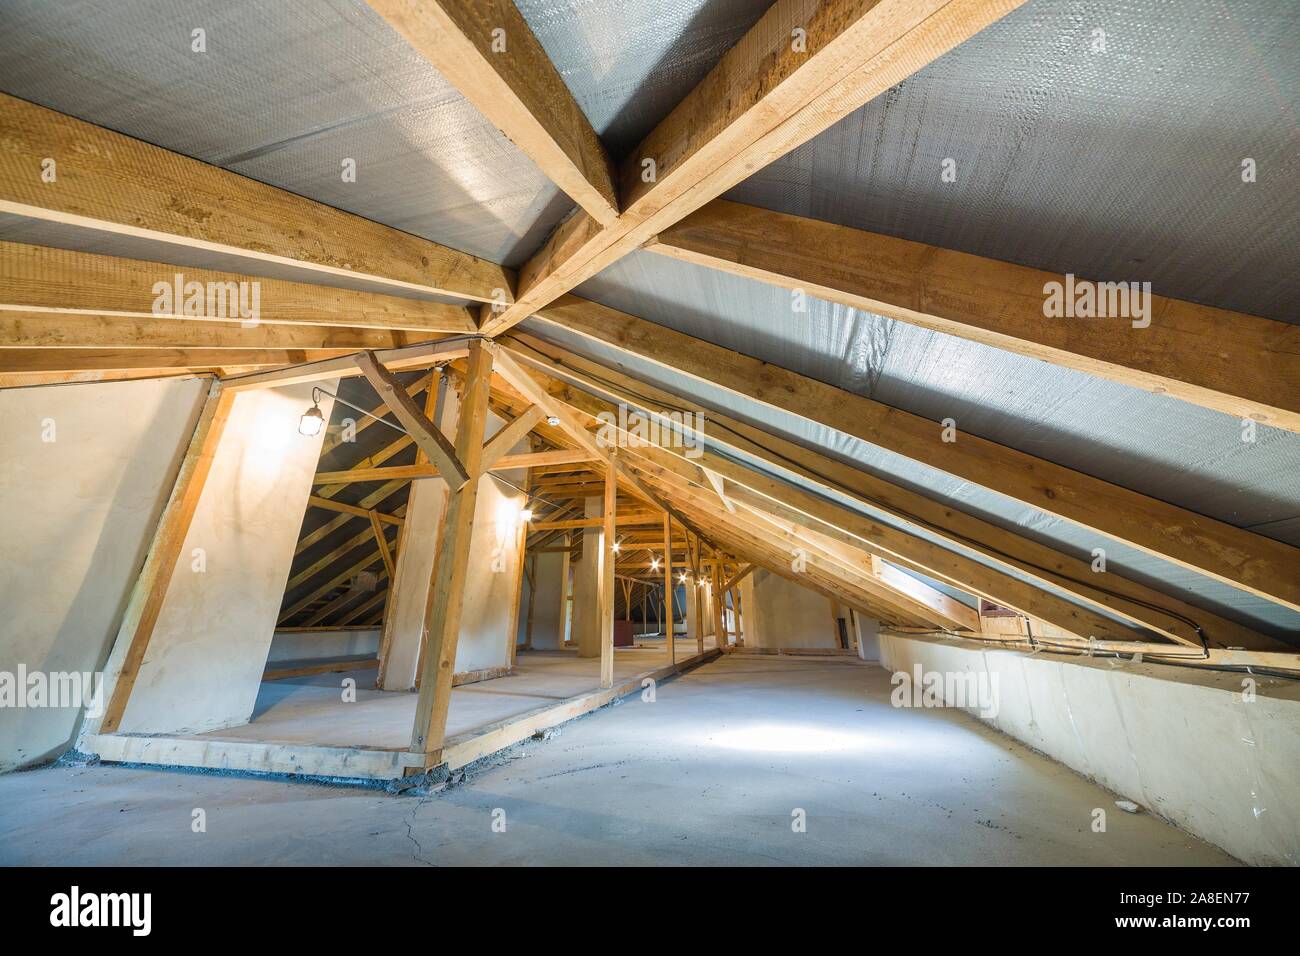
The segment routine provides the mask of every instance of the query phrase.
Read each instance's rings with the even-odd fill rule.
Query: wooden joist
[[[246,366],[287,366],[332,359],[349,354],[351,350],[329,349],[227,349],[140,348],[110,349],[61,348],[0,348],[0,373],[56,372],[60,373],[97,370],[179,370],[204,371],[231,365]]]
[[[460,489],[472,476],[457,456],[451,443],[437,426],[429,420],[393,373],[378,361],[374,352],[362,352],[356,358],[357,364],[379,396],[403,425],[412,439],[435,467],[439,475],[453,491]]]
[[[0,242],[0,312],[14,310],[46,316],[47,335],[57,334],[62,322],[75,317],[172,319],[198,324],[255,321],[257,326],[299,325],[409,331],[418,337],[476,331],[471,312],[465,307],[440,302],[250,275],[215,271],[13,242]],[[241,305],[248,310],[252,319],[242,316]]]
[[[952,441],[943,440],[944,428],[937,423],[762,361],[588,301],[569,296],[540,312],[540,317],[600,343],[781,411],[792,413],[974,483],[1259,596],[1300,610],[1300,551],[1288,545],[1181,508],[965,432]]]
[[[803,0],[778,0],[623,163],[617,176],[622,212],[609,226],[582,212],[562,224],[544,247],[521,269],[516,301],[503,310],[481,308],[480,328],[496,336],[652,238],[657,233],[901,81],[1020,5],[1021,0],[848,0],[810,5]],[[805,43],[791,42],[798,28]]]
[[[611,223],[618,215],[613,166],[593,128],[512,0],[367,0],[373,8],[558,186],[597,222]]]
[[[179,154],[0,93],[0,126],[6,131],[0,147],[0,212],[86,230],[147,240],[352,280],[364,280],[404,290],[488,302],[509,298],[516,276],[501,266]],[[56,182],[42,181],[42,159],[58,158]]]
[[[1046,318],[1044,308],[1052,282],[1064,293],[1068,277],[924,244],[717,199],[659,234],[652,251],[952,335],[1278,427],[1300,432],[1300,326],[1151,294],[1148,312],[1140,318]],[[1093,280],[1132,280],[1132,276],[1089,276]]]
[[[1114,572],[1096,575],[1087,563],[766,432],[714,413],[709,422],[709,443],[761,462],[765,475],[721,457],[686,458],[680,448],[628,448],[629,455],[647,460],[684,480],[705,484],[701,463],[734,481],[732,495],[751,487],[764,494],[767,510],[790,486],[769,476],[789,473],[820,494],[803,497],[791,516],[813,516],[860,546],[860,538],[844,529],[855,523],[887,559],[1077,633],[1127,640],[1129,634],[1090,608],[1099,608],[1183,644],[1275,650],[1276,640]],[[579,382],[588,368],[600,380],[600,391],[615,394],[633,408],[663,411],[682,407],[683,399],[527,336],[513,334],[504,340],[505,349],[533,365],[551,369]],[[537,372],[559,401],[590,420],[613,406]],[[847,495],[869,511],[879,511],[938,536],[948,547],[940,547],[877,520],[863,525],[864,513],[827,500],[825,495]],[[1028,576],[1028,581],[999,572],[950,548],[971,548]],[[1040,582],[1069,595],[1084,606],[1064,600],[1036,583]],[[618,387],[628,381],[630,392]]]

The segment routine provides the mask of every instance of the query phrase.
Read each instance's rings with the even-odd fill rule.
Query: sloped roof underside
[[[1300,20],[1294,0],[1132,0],[1120,3],[1032,0],[734,189],[727,199],[1039,268],[1097,279],[1151,281],[1154,293],[1287,321],[1300,322],[1300,272],[1294,260],[1300,233],[1295,184],[1300,173],[1295,97],[1300,89]],[[1257,182],[1242,182],[1243,159],[1256,160]],[[941,181],[943,159],[956,161],[956,182]],[[1105,30],[1105,52],[1092,52],[1095,30]]]
[[[1300,34],[1291,4],[1274,0],[1241,4],[1134,2],[1115,9],[1056,0],[1034,0],[729,192],[731,200],[1063,273],[1152,282],[1155,293],[1300,322],[1295,249],[1300,246],[1294,95],[1300,87]],[[807,313],[794,312],[790,292],[646,252],[637,251],[579,287],[577,294],[936,421],[954,417],[960,429],[1255,532],[1300,546],[1300,436],[1262,426],[1248,443],[1237,419],[1143,391],[832,303],[809,298]],[[997,494],[814,423],[764,407],[665,368],[634,360],[534,319],[536,333],[691,399],[771,430],[1080,557],[1103,546],[1113,569],[1299,645],[1300,615]],[[956,183],[940,179],[945,157],[958,157]],[[1258,182],[1241,182],[1241,162],[1256,159]],[[1093,53],[1094,29],[1105,29],[1106,53]]]
[[[1300,86],[1300,24],[1291,1],[1030,0],[1024,6],[728,193],[737,201],[1087,278],[1150,280],[1158,293],[1300,323],[1295,95]],[[111,4],[4,0],[0,50],[0,90],[488,259],[518,266],[573,204],[360,0],[125,0]],[[1248,444],[1236,418],[817,299],[795,314],[788,292],[640,251],[582,285],[577,294],[937,421],[951,416],[962,430],[1298,546],[1300,538],[1300,436],[1263,427]],[[613,156],[627,154],[770,5],[768,0],[669,0],[651,5],[608,0],[517,0],[517,5]],[[656,365],[634,361],[535,318],[525,326],[548,339],[683,395],[1081,557],[1104,546],[1112,569],[1299,645],[1300,615],[915,462]],[[61,239],[12,216],[0,222],[0,237],[57,246]],[[177,261],[117,239],[96,252]],[[195,27],[207,30],[208,53],[189,51]],[[343,158],[357,159],[357,183],[341,182]],[[1240,181],[1245,157],[1256,160],[1258,182]],[[956,182],[941,181],[942,161],[956,159]],[[1105,52],[1092,51],[1097,29],[1105,30]]]
[[[534,251],[573,203],[362,0],[201,0],[103,3],[6,0],[0,42],[0,86],[5,92],[474,255],[515,267]],[[191,33],[199,27],[206,32],[207,53],[191,52]],[[356,160],[356,182],[343,182],[343,160]]]

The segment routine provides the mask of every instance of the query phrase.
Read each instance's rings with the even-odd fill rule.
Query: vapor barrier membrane
[[[1300,645],[1300,614],[938,470],[792,414],[775,409],[661,365],[637,358],[535,317],[523,327],[549,341],[681,396],[686,401],[740,419],[1082,559],[1091,560],[1092,548],[1104,546],[1111,569],[1278,638]],[[852,343],[850,331],[817,325],[817,337],[778,349],[773,346],[775,326],[761,324],[764,313],[758,309],[746,312],[750,326],[734,326],[721,311],[706,329],[690,329],[683,312],[665,324],[773,363],[847,388],[823,370],[847,367],[846,358],[835,359],[828,342]],[[1171,421],[1176,435],[1179,414],[1201,415],[1204,410],[961,341],[962,348],[988,353],[982,361],[1024,361],[1038,372],[1019,379],[1005,371],[999,381],[1016,381],[1016,388],[1035,390],[1050,420],[1081,422],[1049,397],[1056,391],[1068,396],[1074,388],[1103,385],[1133,393],[1133,398],[1165,403],[1164,418],[1143,426],[1150,430],[1127,451],[1146,452],[1142,439],[1161,447],[1160,429]],[[1292,479],[1300,454],[1297,436],[1270,430],[1253,453],[1279,456],[1256,491],[1243,490],[1249,506],[1268,509],[1296,508],[1293,498],[1300,493]],[[1023,451],[1054,461],[1058,449],[1074,449],[1090,440],[1087,431],[1074,435],[1066,426],[1028,430],[1037,441],[1022,441]],[[1181,473],[1146,475],[1144,483],[1169,491],[1155,496],[1182,504],[1172,492],[1196,489],[1201,480],[1215,481],[1183,468]],[[1115,458],[1134,470],[1164,468],[1163,462],[1125,462],[1125,449],[1111,442],[1092,451],[1092,462],[1106,465]],[[842,496],[828,496],[901,529],[906,525]],[[1016,577],[1023,576],[974,553],[943,542],[943,546]],[[955,417],[961,430],[982,434],[965,423],[964,412],[949,410],[930,418]],[[979,389],[986,376],[978,365],[968,370],[970,388]],[[810,336],[813,326],[789,321],[787,311],[786,330]],[[1005,425],[1013,430],[1027,425],[1004,408]],[[1231,462],[1230,456],[1208,457],[1217,468]],[[810,356],[823,363],[822,374],[809,370]],[[937,544],[938,538],[919,528],[910,531]],[[996,433],[980,436],[1011,445]],[[808,484],[799,476],[785,475],[797,484]],[[859,388],[849,388],[878,399],[888,400]],[[821,341],[827,351],[818,352],[812,344]],[[888,378],[882,374],[876,378],[878,389]],[[1233,424],[1236,420],[1204,412]],[[1240,443],[1239,429],[1230,438]],[[1099,420],[1087,415],[1082,423]]]
[[[6,0],[0,13],[0,87],[2,91],[469,253],[514,267],[532,253],[574,204],[362,0],[122,0],[107,4],[76,0]],[[356,160],[356,182],[342,181],[343,159]],[[192,52],[193,30],[205,30],[206,53]]]
[[[614,158],[624,158],[706,75],[771,5],[771,0],[657,0],[648,3],[625,0],[516,0],[516,5],[598,135]]]
[[[1034,267],[1101,280],[1151,281],[1154,293],[1300,323],[1300,193],[1294,188],[1300,167],[1295,137],[1300,70],[1300,21],[1294,0],[1105,0],[1030,0],[1016,10],[727,193],[728,199]],[[1242,162],[1255,160],[1256,182],[1242,182]],[[940,179],[945,158],[955,162],[955,182]]]

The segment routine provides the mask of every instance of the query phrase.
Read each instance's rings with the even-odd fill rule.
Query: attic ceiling
[[[1300,85],[1300,27],[1288,2],[1029,2],[727,192],[734,201],[1062,273],[1150,280],[1157,293],[1300,325],[1295,94]],[[49,2],[6,0],[0,4],[0,90],[508,267],[524,265],[569,214],[573,202],[362,0]],[[639,249],[579,285],[575,294],[935,421],[953,417],[962,430],[1294,546],[1300,543],[1300,434],[1264,427],[1246,444],[1236,417],[816,298],[796,314],[786,290]],[[614,0],[521,0],[516,5],[613,158],[627,156],[771,5],[740,0],[689,0],[631,6]],[[1117,570],[1300,646],[1299,613],[804,418],[771,409],[648,361],[636,361],[545,320],[528,318],[522,328],[709,408],[732,415],[1076,556],[1104,545]],[[211,267],[223,265],[219,254],[192,249],[163,256],[153,243],[2,216],[0,238]],[[194,27],[206,29],[209,53],[196,60],[188,40]],[[344,184],[338,171],[344,158],[357,160],[357,182]],[[1257,161],[1258,182],[1240,182],[1244,156]],[[941,163],[956,158],[956,182],[941,181]],[[1105,52],[1089,48],[1104,29]]]

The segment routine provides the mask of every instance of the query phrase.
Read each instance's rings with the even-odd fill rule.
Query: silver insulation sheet
[[[636,252],[578,288],[579,294],[632,314],[936,421],[952,417],[961,430],[1288,543],[1300,543],[1300,435],[1259,427],[1254,443],[1243,442],[1239,420],[1168,398],[842,306],[809,298],[807,313],[792,313],[789,292],[647,252]],[[1082,558],[1102,546],[1115,570],[1272,634],[1300,642],[1300,615],[983,488],[794,415],[783,413],[647,362],[637,362],[541,320],[531,320],[539,334],[591,357],[622,364],[632,373],[702,405],[756,424]]]
[[[362,0],[119,0],[0,0],[0,89],[5,92],[446,245],[514,267],[532,253],[573,203]],[[343,182],[343,160],[356,160],[356,182]],[[205,30],[206,53],[191,50],[195,29]]]
[[[656,0],[652,3],[629,0],[516,0],[516,4],[596,132],[616,159],[624,157],[696,86],[717,62],[771,5],[772,0]]]
[[[1291,0],[1030,0],[1018,9],[783,158],[758,172],[727,195],[737,201],[1095,280],[1151,281],[1154,293],[1300,323],[1300,208],[1297,97],[1300,92],[1300,8]],[[1256,182],[1242,182],[1242,162],[1255,160]],[[955,161],[955,182],[941,180],[944,159]]]

